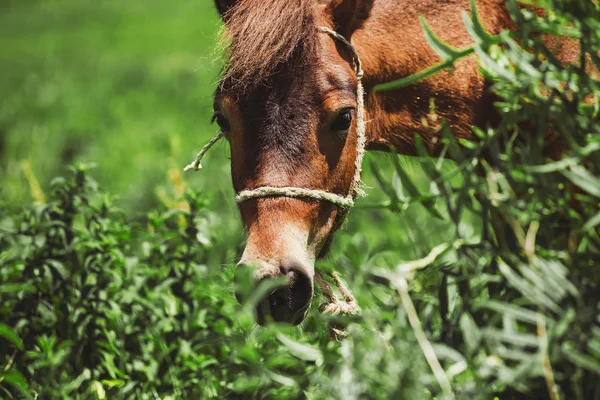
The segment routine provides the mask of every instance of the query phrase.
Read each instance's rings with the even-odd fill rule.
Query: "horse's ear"
[[[321,3],[325,5],[327,12],[330,13],[335,30],[348,38],[349,38],[356,29],[358,29],[369,16],[372,8],[374,0],[321,0]]]
[[[236,4],[238,0],[215,0],[215,5],[219,13],[223,19],[226,19],[226,16],[229,10]]]

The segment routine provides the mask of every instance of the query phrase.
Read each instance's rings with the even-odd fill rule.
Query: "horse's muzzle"
[[[307,273],[304,268],[293,264],[288,267],[280,266],[281,273],[279,276],[283,276],[287,278],[285,285],[276,289],[260,300],[256,308],[256,313],[257,321],[260,325],[264,325],[271,320],[296,325],[300,324],[304,319],[310,307],[313,293],[313,280]],[[236,296],[241,303],[245,300],[241,295],[241,291],[236,291]],[[269,276],[262,279],[267,279],[276,278],[277,276]],[[245,265],[241,265],[237,268],[249,268]]]

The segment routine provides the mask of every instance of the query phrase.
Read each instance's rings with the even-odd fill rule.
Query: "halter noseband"
[[[270,197],[310,198],[322,201],[327,201],[343,209],[338,214],[335,224],[337,228],[344,220],[356,197],[363,194],[360,188],[360,182],[362,170],[362,163],[365,150],[366,140],[364,114],[364,88],[362,82],[363,72],[360,59],[354,46],[342,35],[327,27],[319,27],[318,29],[344,44],[350,50],[353,65],[357,79],[357,111],[356,115],[357,133],[357,144],[354,177],[349,191],[346,196],[317,189],[293,187],[276,187],[266,186],[239,191],[236,196],[236,203],[240,204],[251,199]],[[225,136],[222,131],[207,143],[200,151],[193,162],[186,166],[184,171],[193,170],[198,170],[202,168],[201,161],[206,152],[218,141]]]

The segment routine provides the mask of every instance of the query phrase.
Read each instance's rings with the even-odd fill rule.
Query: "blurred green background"
[[[26,201],[30,194],[20,163],[27,159],[43,187],[67,165],[76,161],[95,161],[100,165],[95,174],[105,188],[119,194],[127,208],[149,208],[155,201],[154,188],[163,182],[172,163],[182,164],[192,156],[196,147],[215,131],[208,123],[212,112],[211,94],[218,75],[219,65],[214,61],[213,48],[219,22],[211,1],[81,1],[60,0],[11,2],[2,6],[0,17],[0,36],[2,44],[0,55],[0,87],[3,99],[0,109],[1,170],[4,195],[13,203]],[[204,182],[211,185],[211,191],[227,178],[224,163],[213,163]]]
[[[104,189],[117,196],[119,204],[133,217],[162,203],[176,202],[181,168],[189,162],[201,145],[217,132],[209,122],[212,112],[212,94],[218,79],[221,61],[215,45],[221,24],[211,0],[140,1],[30,0],[4,2],[0,6],[0,92],[3,98],[0,104],[0,195],[8,206],[19,206],[32,201],[32,179],[39,181],[42,192],[47,191],[52,178],[65,172],[66,167],[75,162],[94,162],[98,164],[93,174]],[[413,259],[453,234],[449,225],[434,219],[419,206],[413,206],[401,215],[368,208],[353,210],[344,232],[338,235],[331,254],[334,260],[344,255],[348,242],[358,243],[365,261],[385,250],[396,253],[392,259]],[[180,185],[200,192],[219,219],[217,237],[239,249],[243,242],[243,235],[233,197],[229,174],[227,144],[219,143],[206,157],[202,172],[184,174]],[[365,163],[368,198],[358,201],[364,206],[384,199],[369,171],[369,163],[376,162],[386,179],[392,178],[391,155],[369,154]],[[403,167],[428,191],[428,185],[417,160],[403,159]],[[234,262],[237,254],[234,250],[227,258]]]

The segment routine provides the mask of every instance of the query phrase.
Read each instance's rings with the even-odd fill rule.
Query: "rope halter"
[[[353,67],[357,78],[356,141],[355,173],[349,191],[345,196],[317,189],[293,187],[278,187],[264,186],[253,189],[248,189],[237,192],[236,201],[238,205],[252,199],[271,197],[311,198],[316,200],[330,202],[340,208],[334,226],[334,230],[340,227],[344,221],[349,211],[354,205],[355,197],[365,195],[360,186],[363,159],[365,151],[366,139],[364,113],[364,89],[362,81],[363,73],[362,65],[355,47],[343,36],[337,32],[327,27],[318,27],[319,31],[326,33],[346,46],[351,54]],[[322,311],[335,315],[340,314],[355,314],[359,312],[359,308],[353,297],[336,274],[331,275],[345,301],[340,301],[333,293],[331,286],[318,272],[316,278],[328,302],[322,305]],[[198,153],[194,161],[185,167],[183,171],[198,170],[202,168],[201,161],[205,154],[213,145],[225,136],[222,131],[207,143]]]

